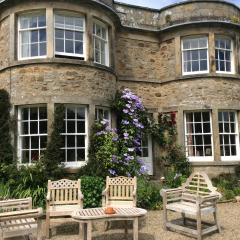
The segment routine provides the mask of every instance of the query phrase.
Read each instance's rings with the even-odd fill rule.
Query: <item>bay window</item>
[[[235,111],[219,111],[218,116],[219,128],[220,148],[221,156],[221,160],[236,160],[239,155],[239,136],[238,132],[237,115]]]
[[[19,153],[19,159],[21,164],[30,164],[38,161],[46,149],[47,143],[47,121],[48,123],[47,114],[47,108],[44,106],[33,106],[29,107],[20,107],[18,113],[18,131]]]
[[[19,16],[18,21],[18,41],[19,55],[19,59],[26,59],[44,57],[46,56],[46,17],[45,13],[37,12],[35,13],[30,13],[22,15]]]
[[[108,31],[107,25],[104,24],[104,23],[97,21],[95,21],[93,25],[93,41],[94,47],[93,45],[94,51],[94,62],[104,65],[109,65],[109,57]]]
[[[233,68],[233,45],[232,40],[224,37],[216,37],[215,44],[215,52],[216,70],[218,72],[229,73],[233,73],[234,69]]]
[[[64,141],[64,145],[61,149],[63,150],[65,157],[65,166],[76,167],[84,165],[87,158],[88,142],[88,133],[87,110],[87,106],[71,105],[65,105],[65,116],[64,120],[65,124],[65,128],[62,134]]]
[[[186,112],[185,115],[185,143],[187,155],[190,161],[199,161],[203,160],[212,161],[213,159],[213,152],[212,135],[212,131],[211,116],[210,111],[197,111],[195,112]]]
[[[55,14],[54,22],[55,30],[55,55],[61,55],[77,57],[84,58],[85,51],[84,50],[84,44],[85,23],[85,19],[83,16],[79,15],[73,15],[65,13],[60,13],[60,12]]]
[[[182,70],[184,75],[202,73],[208,73],[209,71],[208,49],[208,38],[206,37],[196,37],[194,38],[186,38],[182,40]]]

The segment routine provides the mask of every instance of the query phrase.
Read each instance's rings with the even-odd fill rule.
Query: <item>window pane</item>
[[[34,122],[30,122],[30,134],[38,134],[38,122],[36,121],[32,121]]]
[[[22,144],[22,149],[30,149],[30,145],[28,144],[30,144],[29,139],[29,137],[23,137],[21,138],[22,142],[21,140]]]
[[[199,58],[199,52],[197,50],[195,51],[190,52],[192,53],[192,60],[198,60]]]
[[[40,139],[40,147],[41,149],[45,149],[47,146],[47,136],[41,136]]]
[[[78,121],[77,124],[77,132],[80,133],[85,133],[85,122],[81,121]]]
[[[29,151],[23,151],[25,150],[21,151],[21,156],[22,154],[21,158],[22,156],[21,162],[24,164],[28,164],[29,162]]]
[[[69,149],[67,151],[67,161],[70,162],[74,162],[75,160],[75,150]]]
[[[45,42],[46,40],[46,29],[40,29],[39,32],[39,41],[41,42]]]
[[[74,53],[73,48],[73,41],[67,40],[65,42],[65,49],[66,53]]]
[[[38,42],[38,30],[33,30],[35,31],[31,31],[31,42],[33,42],[31,43]]]
[[[231,152],[232,156],[236,156],[237,154],[236,150],[236,146],[234,145],[235,146],[231,146]]]
[[[65,31],[65,38],[71,40],[73,40],[73,31]]]
[[[210,127],[210,123],[203,123],[203,132],[206,133],[210,133],[211,131]]]
[[[202,133],[202,127],[201,123],[196,123],[195,126],[195,133]]]
[[[77,147],[85,147],[85,136],[77,136]]]
[[[199,48],[206,48],[207,46],[207,40],[202,38],[200,39],[199,40]]]
[[[55,38],[59,38],[63,39],[64,37],[64,30],[58,29],[56,29],[55,32]]]
[[[192,61],[192,71],[194,72],[195,71],[199,71],[199,62],[197,61]]]
[[[212,156],[212,151],[211,146],[205,146],[204,148],[204,152],[205,156]]]
[[[83,33],[81,32],[75,32],[75,40],[82,41],[83,41]]]
[[[67,121],[67,133],[76,133],[75,126],[75,121]]]
[[[202,121],[201,116],[201,112],[195,112],[194,115],[194,121],[197,122],[201,122]]]
[[[29,134],[28,129],[28,122],[23,122],[22,125],[22,129],[21,133],[22,135],[26,135]]]
[[[207,145],[211,145],[211,135],[204,135],[204,144]]]
[[[70,147],[75,147],[76,146],[75,143],[75,136],[67,136],[67,145],[68,149]]]
[[[73,107],[68,107],[67,110],[67,119],[75,119],[75,108]]]
[[[200,53],[200,59],[207,59],[207,50],[201,50],[199,51]]]
[[[42,134],[46,134],[47,132],[47,121],[40,121],[39,124],[39,133]]]
[[[42,16],[38,16],[38,25],[39,27],[43,27],[46,26],[46,19],[45,15],[40,15]]]
[[[31,44],[31,56],[33,57],[38,56],[38,44]]]
[[[83,54],[83,43],[81,42],[75,42],[75,53],[78,54]]]
[[[77,119],[85,119],[85,108],[77,108]]]
[[[77,152],[77,160],[80,161],[85,161],[85,150],[83,149],[78,149]]]
[[[190,41],[188,40],[184,40],[183,43],[183,49],[190,49]]]
[[[26,44],[29,43],[30,39],[30,32],[26,31],[22,32],[21,33],[21,38],[22,44]]]
[[[31,149],[39,149],[39,137],[31,137]]]
[[[41,56],[46,55],[46,43],[40,43],[40,54]]]
[[[30,18],[30,26],[28,27],[32,28],[36,28],[37,27],[38,17],[37,16],[33,16],[31,17]]]
[[[64,40],[56,39],[55,42],[55,50],[58,52],[64,52]]]
[[[200,61],[200,71],[206,71],[208,69],[207,64],[207,60],[202,60],[204,61]]]
[[[196,145],[203,145],[203,142],[202,135],[198,136],[200,135],[196,135],[195,138],[196,141]]]
[[[25,44],[21,46],[23,47],[21,49],[22,55],[22,57],[25,58],[30,56],[30,46],[31,45]]]

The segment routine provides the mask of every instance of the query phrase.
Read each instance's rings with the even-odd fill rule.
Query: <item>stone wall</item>
[[[4,67],[7,67],[9,63],[9,50],[10,52],[9,43],[9,38],[10,40],[9,33],[9,27],[10,29],[9,22],[9,17],[8,17],[0,21],[0,69]]]
[[[0,86],[7,87],[5,83],[7,82],[11,82],[11,93],[12,103],[17,105],[22,104],[40,103],[53,101],[60,102],[71,102],[75,99],[85,99],[84,102],[90,102],[96,100],[100,105],[102,100],[106,102],[114,96],[116,89],[116,80],[114,75],[107,71],[85,66],[73,66],[66,64],[33,64],[35,65],[20,66],[11,69],[11,75],[6,71],[0,72]]]
[[[116,66],[119,78],[119,79],[123,79],[143,81],[147,82],[150,81],[161,82],[175,77],[175,72],[171,70],[173,70],[173,66],[175,66],[175,45],[174,38],[160,43],[158,41],[154,42],[149,41],[145,40],[138,40],[138,36],[130,37],[128,38],[127,34],[120,34],[118,38],[116,46],[116,58],[117,64]]]
[[[229,3],[218,1],[205,0],[199,1],[191,1],[178,4],[174,4],[159,10],[145,8],[118,3],[115,3],[115,8],[119,15],[123,25],[136,28],[149,29],[154,30],[159,29],[176,24],[187,22],[195,21],[212,20],[224,21],[236,23],[240,24],[240,9]]]

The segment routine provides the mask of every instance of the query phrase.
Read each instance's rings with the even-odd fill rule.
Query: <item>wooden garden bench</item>
[[[43,214],[42,208],[32,209],[32,198],[26,198],[24,199],[15,199],[0,201],[0,239],[4,239],[6,238],[24,236],[32,234],[36,234],[37,240],[41,240],[41,222],[40,218]]]
[[[102,193],[102,207],[119,207],[121,208],[136,207],[137,195],[137,179],[136,177],[130,178],[132,177],[122,177],[124,176],[110,178],[108,175],[106,178],[106,187],[104,191]],[[106,231],[109,227],[110,223],[106,222],[105,229]],[[125,233],[127,233],[127,221],[125,221]]]
[[[194,172],[180,188],[170,189],[162,189],[160,192],[163,199],[164,223],[165,229],[170,229],[174,231],[184,233],[200,240],[202,239],[202,236],[214,231],[218,230],[220,233],[220,227],[217,216],[217,201],[221,198],[221,194],[216,191],[206,173],[202,172]],[[168,221],[167,214],[168,210],[175,212],[181,213],[183,218],[183,225],[178,224]],[[214,224],[210,224],[202,221],[202,215],[213,214],[214,216]],[[187,224],[187,220],[192,223],[196,223],[196,228],[194,229]],[[196,219],[196,221],[190,218],[186,218],[186,215],[194,216]]]
[[[79,178],[77,181],[74,181],[66,179],[62,179],[57,181],[53,181],[49,180],[48,183],[47,201],[46,206],[46,237],[49,238],[50,222],[50,218],[53,217],[71,217],[72,212],[83,208],[83,195],[81,191],[81,182]]]
[[[107,176],[106,179],[106,187],[102,194],[102,206],[105,207],[109,207],[107,206],[114,207],[136,207],[136,203],[137,199],[136,197],[137,185],[137,179],[136,177],[130,178],[132,177],[115,177],[111,178]]]

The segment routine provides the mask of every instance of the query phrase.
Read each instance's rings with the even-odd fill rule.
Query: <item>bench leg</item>
[[[217,206],[215,206],[215,212],[213,213],[214,215],[215,224],[217,225],[218,231],[220,234],[221,232],[221,228],[219,222],[218,214],[217,210]]]
[[[46,213],[46,238],[49,239],[50,235],[50,217],[49,213]]]
[[[202,240],[202,231],[201,218],[201,214],[200,209],[197,214],[197,231],[198,237],[197,235],[197,240]]]
[[[183,220],[183,224],[186,225],[186,217],[185,213],[180,214],[182,215]]]
[[[124,222],[125,227],[124,225],[125,229],[125,235],[129,234],[128,233],[128,221],[126,219]]]
[[[41,235],[42,229],[42,220],[38,218],[37,223],[37,240],[42,240],[42,233]]]
[[[93,222],[89,221],[87,223],[87,240],[92,240],[92,223]]]
[[[138,240],[138,217],[135,217],[133,221],[133,240]]]
[[[166,225],[168,221],[167,216],[167,210],[164,206],[163,213],[163,226],[164,230],[167,230],[167,226]]]

